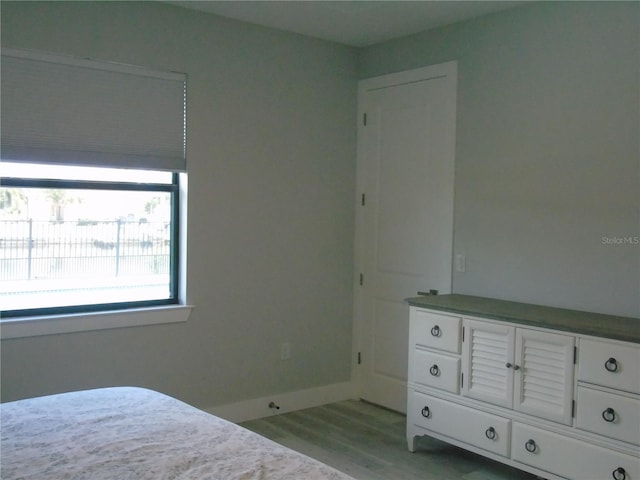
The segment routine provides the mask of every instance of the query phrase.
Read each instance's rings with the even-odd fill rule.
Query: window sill
[[[79,332],[150,325],[186,322],[193,308],[193,305],[172,305],[168,306],[115,311],[49,316],[28,317],[24,318],[2,320],[0,324],[0,339],[6,339]]]

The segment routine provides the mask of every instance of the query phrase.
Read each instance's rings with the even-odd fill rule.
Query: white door
[[[514,354],[514,348],[515,328],[510,325],[464,320],[464,337],[462,358],[463,368],[462,394],[475,399],[509,408],[513,407],[514,371],[515,367]]]
[[[566,335],[522,329],[518,328],[516,332],[515,363],[519,368],[514,370],[515,377],[514,384],[514,409],[568,425],[572,423],[573,414],[572,409],[573,393],[574,351],[574,337]]]
[[[422,291],[433,289],[450,294],[452,258],[454,166],[457,62],[448,63],[364,80],[359,83],[358,175],[358,204],[356,234],[356,281],[355,308],[356,328],[354,337],[360,363],[355,368],[363,399],[400,411],[406,411],[406,388],[408,345],[408,307],[404,300]]]

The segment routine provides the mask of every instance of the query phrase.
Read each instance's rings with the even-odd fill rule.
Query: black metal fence
[[[131,275],[149,275],[168,274],[170,269],[170,224],[165,222],[129,222],[125,220],[60,222],[26,220],[14,221],[0,221],[0,280],[18,280],[68,278],[86,276],[98,276],[107,277]]]

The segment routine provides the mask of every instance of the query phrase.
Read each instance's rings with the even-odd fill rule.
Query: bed
[[[66,393],[0,404],[1,425],[0,476],[3,480],[26,479],[122,480],[133,479],[189,479],[252,480],[256,479],[293,480],[354,480],[348,476],[328,466],[230,422],[197,409],[178,400],[151,390],[134,387],[115,387]]]

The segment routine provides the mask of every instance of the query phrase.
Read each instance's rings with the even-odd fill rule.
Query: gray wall
[[[455,251],[467,255],[467,273],[454,275],[454,291],[639,317],[640,246],[603,244],[602,237],[640,236],[639,161],[639,4],[552,2],[533,4],[358,51],[344,47],[159,4],[126,2],[35,3],[2,1],[2,46],[55,51],[189,73],[189,160],[188,301],[197,306],[188,323],[8,340],[1,344],[2,400],[95,386],[132,384],[151,387],[204,407],[349,380],[350,376],[357,79],[458,59],[459,63],[458,132],[456,168]],[[280,342],[291,341],[293,358],[288,363],[279,361]]]
[[[359,78],[365,78],[451,60],[459,61],[458,119],[456,157],[454,252],[466,254],[466,273],[454,273],[454,292],[495,297],[628,316],[640,317],[640,98],[640,5],[636,2],[544,2],[521,7],[364,49],[359,56]],[[607,244],[631,237],[631,244]]]
[[[74,389],[126,384],[148,386],[204,407],[350,380],[355,167],[356,51],[349,48],[161,4],[142,2],[2,2],[2,45],[79,55],[188,73],[188,167],[189,171],[188,302],[196,306],[188,323],[8,340],[1,342],[2,400],[7,400]],[[280,342],[291,342],[291,361],[280,361]]]

